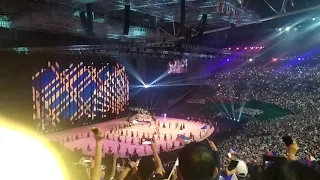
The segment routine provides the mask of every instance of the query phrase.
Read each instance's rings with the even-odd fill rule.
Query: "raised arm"
[[[132,169],[137,167],[137,163],[132,161],[131,161],[129,165],[129,167],[128,167],[122,172],[118,178],[118,180],[124,180],[130,171]]]
[[[118,154],[116,153],[113,154],[112,168],[110,176],[110,180],[116,179],[115,178],[115,177],[117,162]]]
[[[153,154],[155,165],[155,172],[156,174],[160,174],[163,175],[163,168],[161,160],[157,152],[157,147],[155,143],[153,143],[152,142],[151,147]]]
[[[101,171],[102,155],[102,144],[103,134],[101,130],[99,129],[98,128],[98,132],[95,136],[96,145],[94,158],[94,162],[95,162],[93,170],[93,174],[91,178],[93,180],[100,180]]]
[[[214,152],[214,155],[217,162],[217,164],[214,170],[214,177],[218,176],[219,175],[219,171],[221,164],[220,159],[220,155],[216,146],[212,141],[208,141],[209,144],[211,148]]]

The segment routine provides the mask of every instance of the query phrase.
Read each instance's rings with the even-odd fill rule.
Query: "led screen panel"
[[[106,64],[96,67],[92,65],[88,66],[83,63],[71,64],[66,68],[61,68],[58,63],[54,63],[48,62],[48,66],[45,68],[37,70],[32,78],[33,84],[32,90],[33,92],[33,99],[34,119],[37,120],[38,128],[45,130],[47,126],[55,127],[63,121],[67,121],[72,122],[80,119],[88,121],[93,120],[95,118],[105,118],[110,114],[119,114],[124,111],[129,99],[129,86],[128,77],[123,66]]]

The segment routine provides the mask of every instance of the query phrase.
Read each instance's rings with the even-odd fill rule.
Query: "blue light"
[[[144,85],[144,88],[149,88],[151,86],[149,85]]]

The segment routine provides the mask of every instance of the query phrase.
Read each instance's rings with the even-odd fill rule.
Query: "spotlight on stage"
[[[164,117],[166,118],[166,113],[164,113]]]
[[[145,83],[144,88],[149,88],[150,86],[151,85],[146,85]]]

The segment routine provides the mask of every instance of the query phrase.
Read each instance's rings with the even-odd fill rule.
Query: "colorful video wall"
[[[114,65],[106,64],[97,66],[91,65],[85,65],[83,62],[75,64],[71,64],[66,68],[59,67],[59,63],[48,62],[47,67],[42,69],[37,70],[32,78],[33,84],[32,90],[33,92],[33,107],[34,113],[33,118],[37,121],[38,127],[44,130],[48,127],[57,127],[61,122],[66,121],[73,123],[79,120],[87,122],[96,118],[105,118],[112,114],[119,114],[125,110],[129,100],[129,82],[124,67],[118,64]]]

